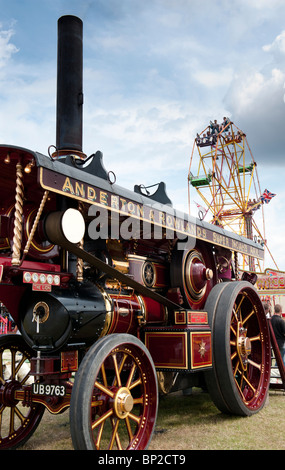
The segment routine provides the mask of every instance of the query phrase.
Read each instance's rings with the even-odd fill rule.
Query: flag
[[[277,195],[276,194],[269,192],[266,188],[263,193],[260,197],[260,201],[261,199],[262,203],[264,203],[268,204],[273,197]]]
[[[199,215],[200,220],[203,220],[207,212],[207,210],[202,206],[195,201],[194,201],[197,207]]]

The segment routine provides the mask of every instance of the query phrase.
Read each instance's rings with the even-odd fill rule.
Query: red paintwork
[[[145,343],[151,354],[156,368],[163,369],[191,371],[197,369],[207,368],[212,366],[212,357],[211,334],[209,326],[196,325],[176,326],[168,327],[158,327],[154,328],[148,327],[145,328]]]

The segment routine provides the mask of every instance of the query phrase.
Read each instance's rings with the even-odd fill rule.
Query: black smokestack
[[[58,47],[57,70],[57,112],[56,135],[56,146],[58,150],[70,150],[82,152],[82,125],[83,103],[83,39],[83,25],[81,19],[74,16],[64,16],[58,19]]]

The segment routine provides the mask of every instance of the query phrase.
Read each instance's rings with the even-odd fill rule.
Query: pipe
[[[58,45],[57,68],[57,103],[56,126],[56,146],[58,151],[67,150],[82,152],[82,125],[83,101],[83,23],[78,17],[67,15],[58,19]]]

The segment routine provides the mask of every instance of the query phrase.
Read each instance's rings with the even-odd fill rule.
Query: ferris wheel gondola
[[[197,135],[194,142],[189,166],[188,181],[189,212],[191,212],[190,197],[191,188],[194,188],[202,200],[203,206],[197,204],[199,217],[244,237],[255,240],[267,247],[265,232],[264,210],[256,163],[254,159],[245,134],[229,119],[224,118],[224,122],[220,125],[215,121],[210,123],[201,133]],[[262,271],[264,267],[260,265],[259,261],[249,256],[243,255],[239,264],[241,270]]]

